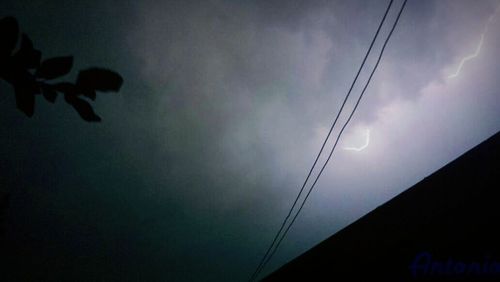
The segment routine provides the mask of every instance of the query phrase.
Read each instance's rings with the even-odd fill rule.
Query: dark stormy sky
[[[99,124],[86,123],[60,98],[54,106],[38,98],[34,117],[28,118],[16,109],[13,91],[7,83],[0,81],[0,188],[11,194],[5,242],[18,252],[12,258],[14,263],[22,261],[27,269],[57,280],[156,281],[245,281],[254,269],[294,199],[376,29],[388,1],[124,1],[99,0],[79,1],[3,0],[0,16],[13,15],[45,56],[75,55],[75,67],[69,78],[74,78],[78,69],[99,65],[121,72],[125,82],[120,93],[99,94],[94,106],[104,121]],[[288,261],[470,149],[500,129],[500,32],[500,11],[494,16],[500,1],[425,1],[410,0],[358,112],[343,136],[340,147],[299,218],[266,273]],[[394,8],[387,18],[392,23],[397,12]],[[362,72],[361,81],[365,81],[368,71]],[[352,146],[363,150],[341,150]],[[388,24],[380,35],[387,35]],[[374,66],[374,56],[367,65]],[[360,85],[353,94],[359,95]]]

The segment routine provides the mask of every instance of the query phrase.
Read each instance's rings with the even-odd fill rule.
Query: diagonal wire
[[[252,281],[260,271],[267,257],[278,239],[293,211],[314,169],[334,128],[343,109],[361,72],[371,51],[381,29],[384,23],[388,13],[393,3],[393,0],[391,0],[388,5],[381,21],[371,42],[369,47],[352,83],[335,118],[323,143],[319,152],[316,157],[314,162],[308,173],[306,178],[298,194],[295,199],[293,204],[275,236],[271,244],[268,248],[265,254],[261,260],[258,266],[252,275],[249,281]]]
[[[331,150],[328,157],[308,192],[305,197],[299,209],[276,245],[274,249],[263,264],[262,268],[268,263],[277,250],[279,246],[288,232],[303,208],[305,203],[315,186],[318,180],[325,168],[331,158],[334,151],[343,132],[352,118],[375,72],[380,62],[388,42],[393,33],[408,0],[405,0],[391,29],[388,35],[380,52],[379,56],[375,65],[355,105],[352,111],[347,120],[341,129]]]

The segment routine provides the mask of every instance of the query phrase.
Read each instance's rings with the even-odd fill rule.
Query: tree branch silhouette
[[[56,57],[42,60],[41,52],[33,47],[33,43],[25,33],[20,33],[19,26],[16,19],[12,17],[0,18],[0,78],[12,85],[15,93],[17,108],[29,117],[33,116],[35,107],[35,95],[42,95],[49,103],[54,103],[59,93],[64,94],[64,100],[74,108],[83,120],[90,122],[98,122],[102,119],[95,113],[88,99],[94,101],[96,97],[96,91],[107,92],[118,92],[123,83],[123,78],[117,73],[108,69],[94,67],[80,71],[75,82],[50,82],[53,80],[66,75],[70,72],[73,65],[73,56]]]

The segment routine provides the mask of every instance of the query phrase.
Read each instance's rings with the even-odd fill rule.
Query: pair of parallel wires
[[[398,23],[402,13],[408,0],[404,1],[390,30],[379,53],[378,58],[352,110],[337,136],[333,146],[327,158],[315,179],[301,203],[297,211],[288,224],[288,222],[294,210],[298,205],[299,200],[323,151],[340,116],[365,64],[370,54],[382,27],[390,10],[394,0],[390,0],[382,19],[378,27],[369,47],[361,64],[337,114],[322,145],[319,152],[316,157],[314,162],[308,173],[306,178],[288,213],[262,259],[249,280],[254,281],[259,275],[274,255],[302,210],[309,196],[313,190],[317,182],[331,158],[342,134],[354,115],[375,72],[380,62],[388,42],[392,35]]]

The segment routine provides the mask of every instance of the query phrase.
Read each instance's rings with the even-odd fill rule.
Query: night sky
[[[246,281],[253,272],[290,207],[322,143],[368,47],[389,1],[122,1],[100,0],[78,1],[3,0],[0,10],[0,17],[14,16],[45,58],[64,55],[75,56],[74,70],[66,78],[75,79],[78,69],[99,66],[115,70],[125,78],[120,93],[99,93],[94,108],[104,121],[100,123],[87,123],[59,97],[54,106],[37,96],[35,115],[30,119],[16,109],[14,92],[8,83],[0,80],[0,190],[10,193],[5,243],[26,256],[26,267],[36,269],[57,280],[110,281]],[[440,0],[430,1],[410,0],[359,108],[341,140],[338,149],[286,240],[264,273],[274,270],[412,185],[500,130],[500,16],[499,1]],[[370,58],[352,95],[358,96],[376,56]],[[385,38],[402,2],[397,0],[380,35]],[[378,52],[383,42],[379,39],[374,48]]]

